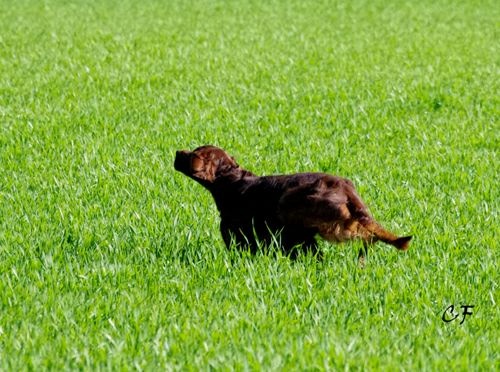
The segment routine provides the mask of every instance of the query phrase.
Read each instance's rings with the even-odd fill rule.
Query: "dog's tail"
[[[399,237],[390,232],[386,230],[375,221],[373,219],[365,218],[360,218],[360,224],[374,236],[376,240],[379,240],[388,244],[392,245],[398,249],[404,251],[408,249],[412,236],[407,236]]]

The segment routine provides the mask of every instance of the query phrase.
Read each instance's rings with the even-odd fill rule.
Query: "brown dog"
[[[173,167],[199,183],[211,192],[220,213],[221,220],[220,227],[223,239],[227,247],[234,243],[241,247],[248,247],[252,252],[256,252],[260,243],[268,245],[274,242],[280,246],[284,253],[293,256],[299,251],[310,251],[314,254],[318,253],[315,235],[319,235],[328,241],[341,242],[357,238],[363,240],[364,246],[359,255],[360,259],[364,259],[369,245],[379,240],[392,245],[401,251],[408,248],[411,236],[399,237],[382,228],[370,215],[354,188],[352,182],[346,179],[322,173],[303,173],[290,175],[268,176],[259,177],[243,169],[223,150],[214,146],[201,146],[192,151],[177,151]]]

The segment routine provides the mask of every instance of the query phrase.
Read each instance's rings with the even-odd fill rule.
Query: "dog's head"
[[[239,168],[233,157],[229,156],[225,151],[217,147],[209,145],[199,147],[192,151],[183,150],[177,151],[174,163],[174,168],[205,186],[209,186],[211,184],[220,176]]]

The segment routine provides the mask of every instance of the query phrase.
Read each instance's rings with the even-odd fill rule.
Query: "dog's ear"
[[[216,162],[211,158],[213,158],[211,154],[201,154],[192,158],[191,163],[192,176],[197,179],[210,183],[214,181],[215,177],[216,169]]]
[[[206,185],[214,182],[218,176],[228,174],[233,170],[239,168],[239,167],[234,158],[221,149],[210,146],[203,146],[193,151],[190,166],[192,178],[196,179]]]
[[[205,167],[205,163],[204,159],[198,156],[193,156],[191,159],[191,164],[190,164],[192,172],[195,173],[199,172],[203,172]]]

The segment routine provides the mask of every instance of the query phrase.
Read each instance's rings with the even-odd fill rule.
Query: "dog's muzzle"
[[[174,169],[181,172],[185,173],[189,171],[190,161],[190,152],[183,150],[179,151],[176,151],[176,155],[174,163]]]

